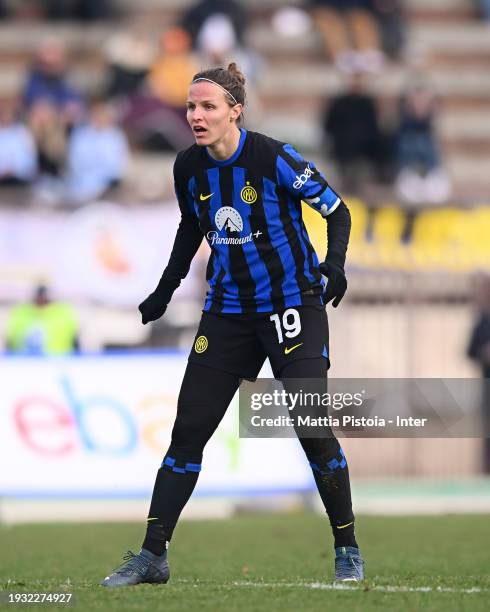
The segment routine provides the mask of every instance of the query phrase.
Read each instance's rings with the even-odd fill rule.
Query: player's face
[[[226,99],[226,94],[216,85],[206,82],[199,82],[191,85],[187,101],[187,120],[193,132],[197,144],[201,146],[211,146],[224,139],[230,131],[236,129],[236,119],[240,116],[241,108],[240,104],[230,107]]]

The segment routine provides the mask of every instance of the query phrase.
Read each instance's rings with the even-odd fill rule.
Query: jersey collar
[[[243,128],[240,128],[240,137],[238,146],[232,156],[227,159],[223,160],[217,160],[211,156],[206,147],[206,153],[208,157],[212,162],[214,164],[218,166],[225,166],[234,163],[241,153],[243,149],[248,131]]]

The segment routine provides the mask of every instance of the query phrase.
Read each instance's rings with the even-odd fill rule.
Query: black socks
[[[184,507],[192,494],[198,479],[200,464],[178,461],[167,454],[161,467],[158,471],[154,487],[148,518],[147,531],[142,547],[157,555],[162,555],[166,548],[166,543],[170,541],[176,524]]]
[[[149,521],[147,527],[145,538],[142,545],[142,548],[151,552],[156,555],[161,556],[165,553],[167,547],[167,543],[165,531],[162,525]]]
[[[358,545],[355,536],[355,527],[354,520],[351,522],[341,526],[336,526],[332,525],[332,530],[334,537],[334,546],[335,548],[347,546],[358,548]]]

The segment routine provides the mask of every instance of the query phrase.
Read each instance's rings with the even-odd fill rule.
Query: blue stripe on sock
[[[327,466],[328,470],[323,470],[315,463],[309,462],[311,467],[313,471],[318,472],[322,475],[330,473],[340,468],[342,469],[347,466],[347,462],[342,448],[340,448],[341,461],[335,458],[334,458],[327,462]]]
[[[172,471],[178,473],[197,472],[201,472],[201,464],[194,463],[188,462],[186,463],[184,468],[176,467],[176,459],[167,455],[162,463],[161,467],[167,466],[172,468]]]

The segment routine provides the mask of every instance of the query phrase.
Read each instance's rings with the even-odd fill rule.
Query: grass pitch
[[[119,562],[121,555],[130,548],[137,553],[143,534],[143,526],[132,524],[37,525],[0,527],[0,592],[5,610],[20,607],[5,604],[6,592],[72,592],[74,608],[89,611],[162,610],[166,612],[294,611],[339,610],[353,611],[450,610],[486,611],[490,609],[490,518],[485,516],[399,517],[358,517],[358,539],[366,560],[367,582],[362,586],[350,586],[345,590],[333,589],[333,550],[327,519],[313,514],[295,515],[247,515],[224,521],[182,522],[176,529],[169,553],[172,576],[168,585],[148,585],[116,590],[105,589],[97,585]],[[64,606],[29,604],[30,608],[59,609]]]

